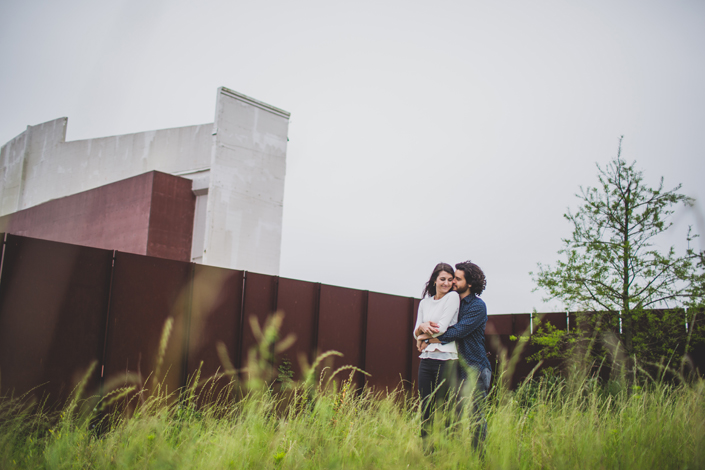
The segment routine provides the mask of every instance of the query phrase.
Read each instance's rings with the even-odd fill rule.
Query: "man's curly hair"
[[[486,279],[484,274],[480,267],[468,260],[469,261],[462,262],[455,265],[456,270],[460,270],[464,272],[465,279],[470,286],[471,292],[476,295],[480,295],[485,290],[486,284]]]

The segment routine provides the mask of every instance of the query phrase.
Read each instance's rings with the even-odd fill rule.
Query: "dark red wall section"
[[[486,326],[486,334],[511,334],[512,330],[512,324],[510,315],[488,315],[488,318]]]
[[[245,367],[250,349],[257,347],[259,343],[253,332],[251,325],[251,321],[256,321],[260,328],[264,328],[265,323],[268,317],[277,310],[277,289],[279,278],[275,276],[271,276],[260,274],[247,272],[245,280],[245,291],[243,301],[243,314],[241,332],[241,340],[239,346],[238,360],[236,367]]]
[[[691,367],[699,372],[701,375],[705,374],[705,344],[702,343],[694,344],[693,351],[689,354],[692,361]],[[705,309],[698,309],[700,310],[691,309],[688,311],[689,315],[688,316],[689,328],[695,332],[697,331],[702,332],[705,328]]]
[[[533,321],[533,332],[536,332],[538,327],[543,323],[547,322],[551,324],[558,329],[563,330],[567,329],[567,317],[565,312],[552,312],[550,313],[543,313],[535,314]]]
[[[514,369],[511,377],[507,379],[510,387],[514,387],[522,380],[528,376],[536,365],[536,361],[528,361],[529,357],[538,352],[538,348],[530,343],[529,338],[531,331],[532,314],[503,314],[499,315],[489,315],[486,330],[486,347],[493,370],[497,371],[498,360],[504,355],[508,364],[514,357]],[[533,331],[536,331],[541,322],[549,321],[559,329],[565,329],[567,324],[566,312],[553,312],[542,314],[533,314]],[[555,360],[544,361],[543,366],[557,367],[560,362]]]
[[[194,265],[193,289],[190,323],[187,373],[191,376],[201,367],[201,378],[211,377],[218,372],[225,373],[226,365],[234,367],[240,339],[241,312],[244,272],[201,265]],[[223,362],[218,352],[218,342],[224,346],[229,364]]]
[[[108,329],[105,359],[105,380],[107,393],[115,387],[133,383],[135,379],[154,391],[153,377],[164,384],[170,393],[182,385],[185,375],[185,332],[191,300],[191,288],[192,264],[170,260],[116,252],[110,307],[108,317]],[[156,373],[161,338],[165,323],[170,316],[173,320],[173,328],[162,361],[161,369]]]
[[[517,336],[522,335],[531,335],[531,315],[521,314],[511,314],[512,322],[512,334]]]
[[[13,234],[106,249],[146,254],[153,177],[151,173],[141,175],[70,196],[53,200],[3,217],[0,222],[6,224],[6,231]]]
[[[48,396],[48,403],[53,404],[65,400],[93,362],[97,363],[87,385],[86,393],[92,395],[98,392],[105,326],[104,320],[108,301],[113,252],[109,251],[8,235],[3,262],[2,281],[0,285],[0,350],[1,396],[12,394],[19,396],[38,386],[33,392],[34,397]]]
[[[409,380],[411,376],[411,358],[415,350],[412,332],[414,324],[413,299],[409,298],[370,292],[368,299],[366,352],[365,353],[366,371],[372,375],[368,379],[368,384],[379,388],[391,390],[400,385],[402,379]]]
[[[367,292],[328,285],[321,285],[318,330],[318,352],[335,351],[342,353],[343,357],[336,357],[330,361],[334,371],[344,365],[352,365],[364,370],[365,319],[367,307]],[[349,376],[349,372],[342,373],[336,380],[345,380]],[[359,373],[354,375],[356,383],[362,384],[362,378]]]
[[[147,173],[66,197],[50,201],[0,218],[0,229],[12,234],[99,248],[185,261],[190,261],[191,244],[195,206],[195,197],[191,190],[192,181],[178,176],[153,171]]]
[[[315,358],[318,312],[320,284],[284,278],[279,278],[278,283],[276,309],[285,312],[280,338],[284,339],[288,334],[293,334],[297,340],[292,346],[282,353],[282,358],[288,359],[295,374],[293,379],[299,379],[301,371],[299,357],[303,357],[308,365],[312,364]]]
[[[196,196],[192,193],[192,184],[191,180],[155,171],[153,172],[152,199],[150,207],[149,231],[146,255],[182,261],[190,261]]]

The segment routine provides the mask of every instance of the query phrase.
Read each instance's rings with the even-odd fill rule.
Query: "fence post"
[[[184,332],[182,356],[182,369],[181,386],[185,388],[187,386],[188,376],[188,362],[190,342],[191,324],[192,309],[195,272],[195,263],[190,263],[190,271],[188,291],[188,296],[184,321]]]
[[[235,364],[236,369],[239,370],[242,368],[242,359],[243,337],[243,333],[245,313],[244,309],[246,297],[247,277],[248,272],[243,270],[243,281],[241,299],[240,312],[240,316],[237,341]]]
[[[320,313],[321,293],[321,284],[320,281],[317,285],[317,289],[313,315],[313,322],[312,347],[313,351],[311,356],[314,361],[318,354],[318,342],[319,320]]]
[[[367,370],[366,357],[367,330],[368,321],[369,299],[369,290],[365,290],[363,296],[364,296],[362,322],[363,322],[362,329],[363,335],[362,333],[361,358],[362,370]]]

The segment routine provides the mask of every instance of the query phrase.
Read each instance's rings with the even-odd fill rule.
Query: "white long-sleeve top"
[[[439,332],[433,335],[434,337],[445,333],[448,327],[457,323],[460,301],[459,296],[456,291],[451,291],[438,300],[433,297],[428,297],[420,301],[415,327],[412,333],[415,339],[417,338],[416,331],[421,324],[428,321],[436,322],[439,326]],[[424,350],[419,357],[444,360],[458,359],[456,343],[452,342],[446,344],[434,343],[430,343]]]

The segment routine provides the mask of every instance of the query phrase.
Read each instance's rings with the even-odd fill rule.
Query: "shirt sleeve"
[[[416,322],[413,331],[412,329],[412,334],[415,340],[417,337],[416,332],[418,328],[423,321],[423,315],[422,311],[423,307],[423,301],[419,303],[419,307],[418,309]]]
[[[447,299],[443,305],[441,316],[436,323],[438,324],[439,332],[432,336],[436,337],[446,332],[450,324],[454,319],[457,321],[460,302],[459,296],[455,292],[446,294]]]
[[[437,337],[443,345],[465,337],[471,334],[472,332],[481,327],[486,320],[486,305],[481,301],[479,302],[475,301],[469,306],[468,310],[456,324],[448,327],[445,333]]]

